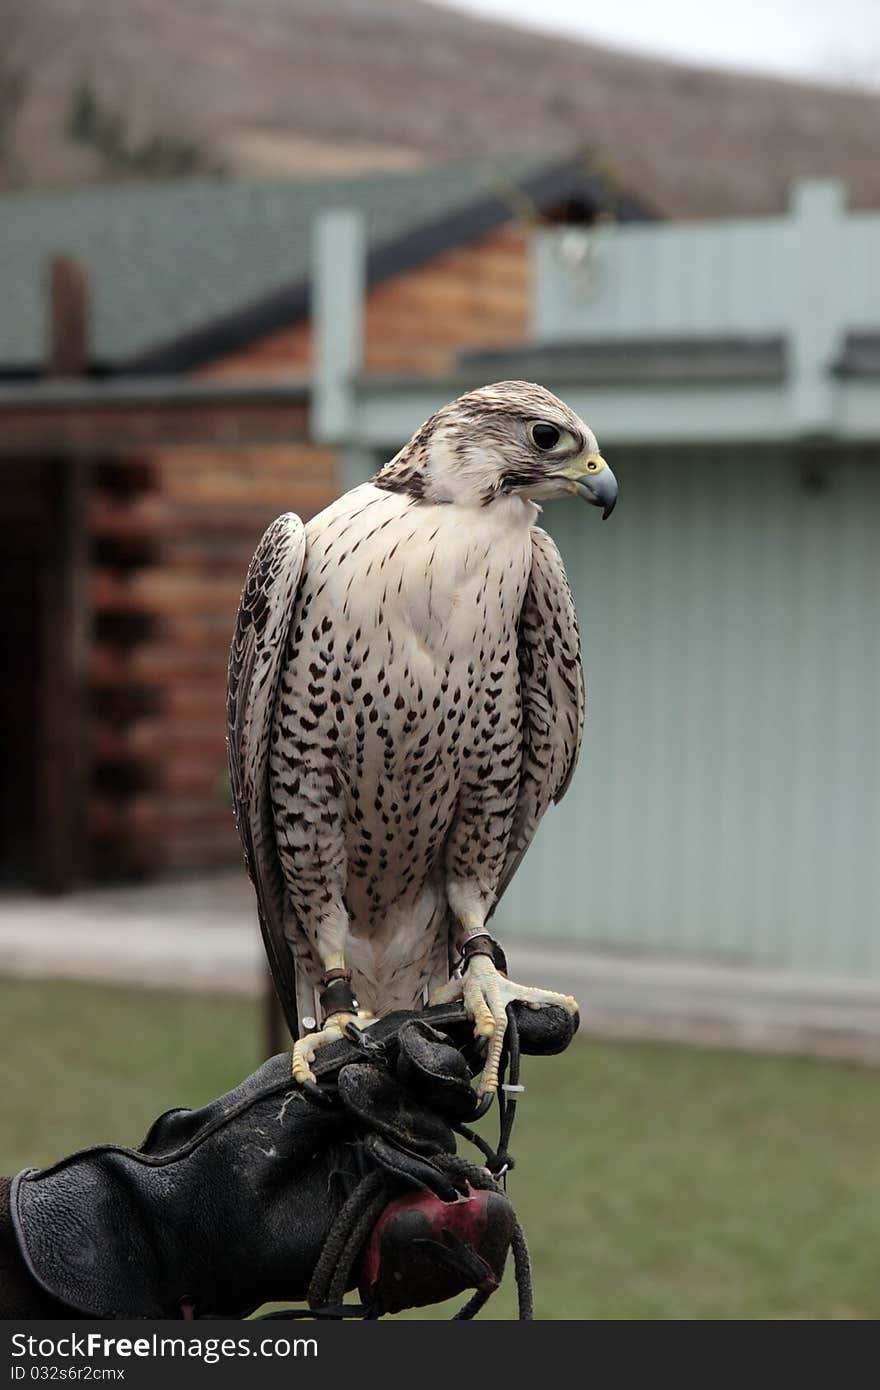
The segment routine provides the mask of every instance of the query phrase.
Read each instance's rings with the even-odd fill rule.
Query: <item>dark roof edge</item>
[[[461,353],[456,364],[459,371],[511,376],[516,378],[596,385],[628,385],[710,381],[714,382],[783,381],[787,372],[787,345],[783,335],[699,335],[670,337],[652,337],[549,341],[522,345],[508,349],[485,349]]]
[[[312,385],[308,379],[259,380],[196,380],[159,375],[155,377],[95,378],[50,378],[14,383],[0,381],[0,409],[62,409],[73,406],[87,406],[99,408],[135,408],[146,405],[156,408],[181,406],[269,406],[309,403]]]
[[[369,289],[404,271],[413,269],[449,249],[481,237],[509,219],[518,202],[533,202],[539,211],[546,211],[569,196],[587,197],[595,211],[613,210],[622,221],[657,220],[660,215],[632,195],[616,191],[600,176],[590,172],[584,159],[570,158],[558,162],[522,180],[510,179],[506,190],[500,178],[498,192],[486,194],[466,206],[371,248],[367,257],[367,282]],[[242,350],[259,339],[294,326],[309,314],[310,280],[306,277],[191,331],[115,364],[114,374],[170,373],[191,370]]]
[[[880,332],[861,331],[847,334],[840,354],[832,367],[832,371],[835,376],[843,378],[875,379],[880,377]]]
[[[786,344],[780,335],[749,337],[700,335],[695,337],[573,341],[526,345],[513,349],[468,351],[459,357],[452,372],[443,375],[442,385],[467,390],[489,379],[539,380],[546,385],[625,388],[670,385],[713,385],[780,384],[787,375]],[[439,385],[441,379],[388,373],[363,373],[355,379],[360,390],[386,391],[407,390]]]

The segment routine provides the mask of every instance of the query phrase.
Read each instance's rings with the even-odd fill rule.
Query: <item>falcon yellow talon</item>
[[[349,1013],[339,1012],[328,1017],[320,1031],[311,1033],[295,1042],[292,1057],[292,1072],[295,1079],[299,1085],[306,1081],[316,1082],[316,1077],[310,1065],[320,1050],[327,1045],[340,1041],[344,1037],[343,1029],[348,1022],[357,1022],[356,1016]]]
[[[297,1055],[297,1050],[298,1044],[295,1044],[292,1063],[292,1072],[294,1079],[298,1084],[302,1084],[306,1081],[316,1082],[316,1078],[311,1069],[309,1064],[302,1055]]]

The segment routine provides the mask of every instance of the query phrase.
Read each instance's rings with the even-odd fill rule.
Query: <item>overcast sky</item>
[[[880,87],[880,0],[439,0],[496,19],[552,31],[579,35],[605,44],[717,66],[734,67],[837,81],[854,80]]]

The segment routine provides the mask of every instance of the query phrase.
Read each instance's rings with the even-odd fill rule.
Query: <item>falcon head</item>
[[[374,479],[375,484],[387,490],[406,492],[423,502],[489,505],[500,498],[515,495],[527,500],[541,500],[574,493],[602,508],[604,519],[614,510],[618,492],[616,479],[599,452],[594,434],[574,412],[548,390],[534,383],[507,381],[479,388],[442,407],[422,425],[407,445]]]

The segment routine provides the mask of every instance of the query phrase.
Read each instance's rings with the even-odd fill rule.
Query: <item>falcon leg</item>
[[[308,1034],[294,1043],[292,1061],[292,1071],[295,1081],[299,1084],[316,1079],[311,1067],[320,1049],[343,1038],[345,1028],[350,1021],[359,1024],[366,1021],[366,1015],[344,1012],[339,1012],[329,1017],[320,1031]]]
[[[494,946],[485,924],[496,898],[495,890],[504,866],[515,808],[507,791],[489,778],[469,783],[466,796],[459,803],[458,820],[446,848],[446,892],[449,908],[458,926],[452,930],[451,944],[465,964],[461,975],[433,997],[431,1002],[448,1002],[462,998],[468,1016],[473,1020],[476,1039],[487,1039],[486,1059],[478,1088],[481,1095],[496,1092],[507,1021],[507,1004],[520,1001],[534,1007],[553,1004],[577,1013],[577,1002],[570,996],[511,982],[494,965]]]
[[[295,1041],[291,1067],[297,1083],[316,1080],[311,1066],[320,1049],[341,1039],[345,1027],[352,1022],[362,1025],[372,1022],[372,1015],[358,1007],[351,990],[351,971],[346,967],[345,950],[349,933],[349,918],[344,899],[347,870],[347,854],[344,833],[346,807],[341,781],[329,763],[311,767],[297,767],[295,794],[290,813],[275,820],[278,850],[292,908],[300,928],[307,941],[312,962],[321,964],[320,1005],[316,1011],[320,1028]],[[277,770],[282,799],[291,797],[286,784],[292,773],[282,759]]]
[[[316,1080],[311,1065],[320,1049],[343,1038],[346,1027],[352,1023],[362,1027],[375,1020],[370,1011],[358,1009],[351,987],[351,972],[344,967],[342,951],[334,952],[328,957],[340,963],[325,969],[321,1002],[324,1021],[321,1030],[297,1040],[293,1047],[292,1068],[294,1079],[299,1083]]]
[[[351,1023],[362,1029],[375,1021],[375,1016],[367,1010],[359,1010],[355,1012],[340,1010],[327,1016],[322,1027],[319,1031],[307,1034],[294,1043],[292,1058],[292,1074],[297,1083],[317,1080],[311,1067],[319,1050],[329,1044],[340,1041],[345,1035],[345,1028]]]
[[[535,1009],[544,1005],[562,1006],[574,1014],[579,1009],[574,997],[543,989],[514,983],[501,973],[488,955],[476,954],[468,961],[462,981],[464,1006],[475,1022],[475,1036],[488,1038],[488,1050],[478,1088],[480,1094],[497,1091],[500,1065],[507,1022],[506,1008],[509,1003],[520,1001]]]
[[[486,1059],[478,1087],[479,1095],[497,1092],[501,1057],[507,1024],[506,1008],[510,1002],[523,1002],[534,1009],[548,1004],[563,1007],[575,1014],[579,1008],[574,997],[547,990],[514,983],[498,970],[487,951],[491,949],[488,934],[475,934],[468,940],[486,944],[468,956],[463,975],[450,981],[432,996],[431,1003],[447,1003],[461,998],[469,1017],[474,1021],[474,1037],[488,1039]]]

